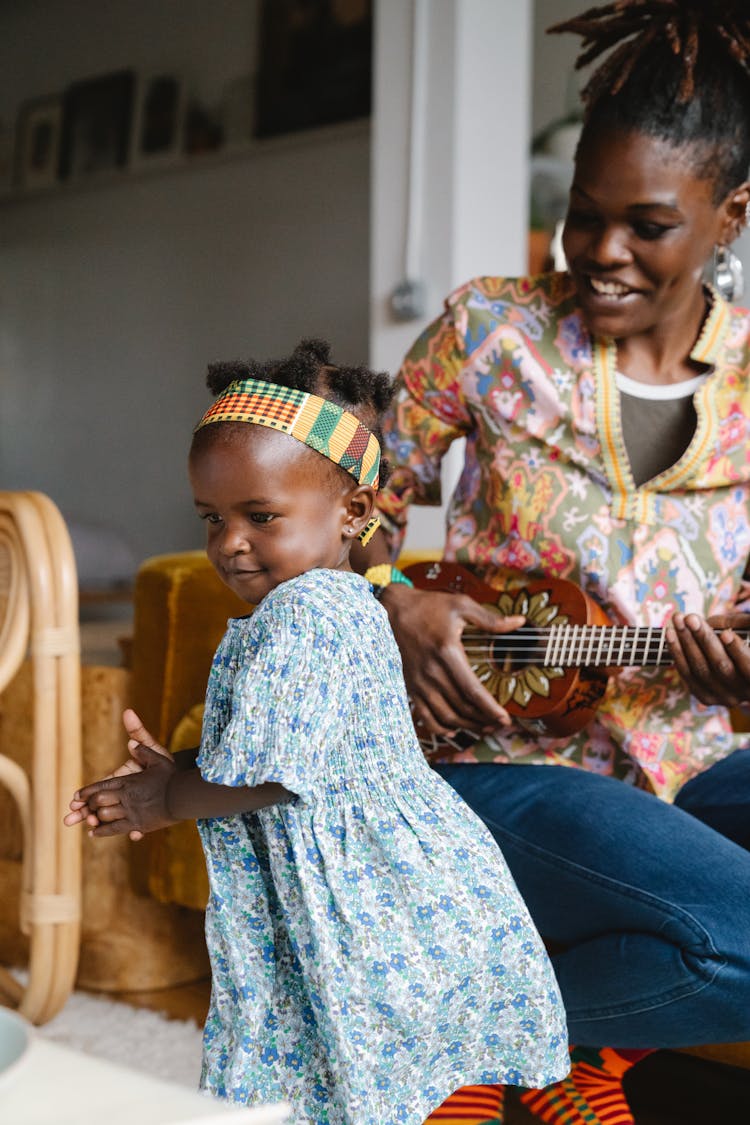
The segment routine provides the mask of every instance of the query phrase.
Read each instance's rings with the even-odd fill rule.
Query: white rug
[[[156,1012],[80,993],[74,993],[59,1014],[36,1031],[44,1038],[197,1090],[200,1075],[201,1053],[201,1030],[195,1023],[170,1020]]]

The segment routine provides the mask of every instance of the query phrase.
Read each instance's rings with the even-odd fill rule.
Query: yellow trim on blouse
[[[715,397],[708,378],[694,396],[697,420],[695,433],[684,453],[675,464],[636,489],[623,437],[619,395],[616,385],[617,352],[615,342],[610,339],[596,339],[591,342],[596,389],[596,414],[602,457],[613,494],[612,505],[614,517],[652,524],[658,523],[658,494],[684,487],[705,458],[707,451],[718,439],[719,427]],[[730,307],[712,288],[706,287],[711,305],[697,340],[690,353],[690,358],[703,364],[715,366],[730,322]]]

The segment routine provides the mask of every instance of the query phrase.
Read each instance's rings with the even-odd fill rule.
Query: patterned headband
[[[377,489],[379,480],[380,446],[375,436],[354,415],[328,400],[311,393],[252,378],[233,381],[216,399],[196,426],[195,431],[215,422],[245,422],[270,428],[290,435],[342,467],[361,484],[367,484]],[[361,543],[367,543],[379,525],[379,519],[370,520],[359,536]]]

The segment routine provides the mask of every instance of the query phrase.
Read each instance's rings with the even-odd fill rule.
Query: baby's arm
[[[84,802],[98,823],[90,828],[89,835],[96,837],[127,834],[138,840],[143,834],[186,820],[219,817],[252,811],[291,799],[292,793],[279,784],[269,782],[255,787],[219,785],[204,781],[196,767],[179,771],[173,760],[138,742],[131,751],[142,771],[101,780],[78,791],[73,799]]]

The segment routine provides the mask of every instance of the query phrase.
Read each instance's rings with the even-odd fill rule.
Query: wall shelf
[[[134,184],[163,177],[205,171],[243,161],[259,161],[283,152],[335,143],[369,135],[371,118],[367,117],[273,137],[231,144],[204,153],[180,154],[170,159],[155,158],[153,162],[139,161],[137,165],[97,173],[67,181],[58,181],[48,186],[30,189],[12,188],[0,193],[0,208],[22,205],[35,205],[80,194],[126,188]]]

